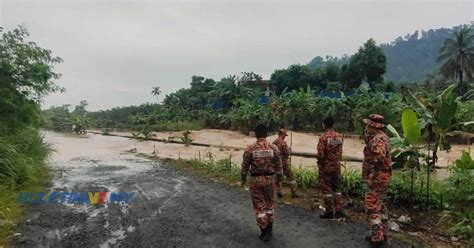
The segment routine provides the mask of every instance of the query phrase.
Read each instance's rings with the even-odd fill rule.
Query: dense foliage
[[[39,102],[47,93],[62,90],[51,81],[60,77],[53,70],[53,65],[62,62],[60,58],[52,56],[51,51],[39,47],[34,43],[26,40],[28,33],[24,28],[20,27],[11,31],[5,32],[0,28],[1,37],[0,42],[0,157],[0,186],[16,187],[27,181],[33,177],[38,168],[38,164],[47,153],[37,129],[41,123]]]
[[[44,111],[44,117],[48,127],[60,131],[79,131],[90,127],[140,131],[147,130],[162,131],[196,130],[206,128],[231,129],[246,132],[250,130],[258,123],[265,123],[273,130],[284,127],[302,131],[321,131],[320,123],[325,117],[332,116],[336,118],[336,129],[343,132],[360,132],[362,128],[360,121],[371,113],[378,113],[384,115],[388,123],[392,123],[396,128],[400,128],[400,118],[402,110],[411,104],[400,92],[387,92],[372,90],[367,86],[363,85],[349,95],[342,93],[335,93],[329,96],[317,92],[310,87],[299,89],[268,97],[263,96],[264,92],[243,85],[230,87],[218,88],[224,85],[220,81],[216,83],[210,78],[201,81],[213,81],[212,85],[194,84],[189,89],[183,89],[166,96],[162,104],[143,104],[139,106],[119,107],[108,110],[95,112],[78,112],[77,108],[82,105],[76,106],[74,110],[68,105],[52,108]],[[415,93],[416,97],[426,99],[427,103],[443,90],[434,87],[429,83],[419,85],[410,85],[409,89]],[[473,119],[472,112],[474,100],[459,101],[459,109],[456,120],[467,122]],[[472,126],[459,126],[458,129],[472,131]],[[203,85],[208,89],[202,90]]]
[[[51,51],[39,47],[33,42],[27,41],[28,33],[24,28],[20,27],[11,31],[4,31],[0,26],[0,220],[0,246],[5,245],[5,237],[11,234],[16,221],[20,221],[21,209],[17,203],[16,191],[39,187],[44,180],[45,175],[45,168],[43,162],[49,151],[49,147],[44,142],[39,130],[41,123],[41,113],[39,103],[43,97],[49,93],[62,90],[50,80],[58,79],[59,75],[53,71],[53,66],[61,61],[60,58],[52,56]]]
[[[447,78],[456,78],[459,80],[458,85],[458,89],[459,95],[464,95],[468,89],[466,82],[468,80],[472,80],[474,75],[474,34],[469,26],[463,26],[459,31],[455,32],[453,37],[446,39],[443,46],[440,50],[440,55],[437,60],[443,63],[440,69],[441,75]]]

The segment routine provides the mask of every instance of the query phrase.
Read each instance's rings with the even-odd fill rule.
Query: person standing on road
[[[282,174],[282,166],[281,157],[278,148],[266,140],[267,134],[267,128],[263,125],[258,125],[255,130],[257,141],[253,144],[247,147],[243,155],[243,161],[241,167],[241,184],[243,187],[246,183],[248,171],[251,175],[250,185],[249,188],[252,202],[256,217],[257,224],[261,231],[259,238],[264,241],[269,241],[272,237],[272,231],[274,219],[274,214],[275,176],[281,180]]]
[[[384,217],[386,218],[386,208],[384,204],[384,200],[388,189],[391,175],[391,167],[390,144],[388,136],[384,133],[383,129],[385,126],[383,123],[384,117],[377,114],[370,114],[368,119],[363,119],[363,123],[366,124],[364,138],[366,143],[364,150],[363,171],[362,170],[363,180],[367,187],[364,200],[367,216],[371,230],[371,234],[366,236],[366,240],[370,242],[373,247],[378,247],[382,245],[387,241],[386,232],[387,228]]]
[[[334,219],[333,218],[339,219],[345,217],[342,210],[343,206],[343,199],[340,191],[341,175],[341,166],[340,161],[342,156],[343,140],[343,136],[333,130],[334,120],[331,116],[323,120],[322,124],[324,132],[319,139],[317,147],[317,154],[319,173],[319,186],[323,196],[325,212],[320,214],[321,219],[322,218]]]
[[[291,193],[292,198],[300,198],[296,191],[297,187],[297,183],[292,172],[290,163],[289,158],[291,152],[291,148],[288,145],[285,139],[288,135],[286,130],[282,128],[279,130],[277,139],[274,140],[273,144],[279,149],[282,160],[283,175],[288,178],[290,187]],[[278,197],[281,198],[283,197],[282,186],[282,181],[277,178],[276,183],[276,189]]]

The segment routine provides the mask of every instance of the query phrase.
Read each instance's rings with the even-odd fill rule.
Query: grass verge
[[[14,189],[7,189],[0,186],[0,246],[8,247],[9,243],[14,236],[16,228],[23,219],[24,215],[24,206],[19,205],[17,200],[19,192],[45,192],[45,187],[49,181],[49,176],[45,165],[41,165],[42,169],[34,176],[37,179],[18,188]]]
[[[0,136],[0,246],[7,246],[14,236],[16,228],[23,218],[24,207],[18,204],[18,193],[23,191],[30,192],[37,192],[44,191],[46,184],[49,180],[45,159],[52,149],[44,142],[43,137],[37,129],[30,128],[26,128],[8,136]]]

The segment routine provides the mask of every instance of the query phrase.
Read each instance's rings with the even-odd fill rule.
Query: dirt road
[[[140,158],[120,152],[130,148],[128,143],[119,138],[96,135],[85,138],[76,138],[48,132],[46,137],[56,150],[48,165],[54,178],[50,190],[55,191],[107,191],[116,192],[120,191],[135,192],[130,204],[109,204],[92,206],[83,204],[45,204],[28,206],[25,221],[18,230],[22,234],[13,245],[17,247],[368,247],[363,238],[366,229],[365,225],[354,223],[343,223],[319,219],[316,213],[296,207],[284,205],[276,208],[277,220],[274,229],[274,241],[263,243],[257,239],[258,230],[256,226],[248,192],[208,180],[186,172],[179,171],[168,165]],[[390,247],[406,247],[406,244],[392,240]]]

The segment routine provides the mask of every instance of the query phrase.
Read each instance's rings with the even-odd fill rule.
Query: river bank
[[[179,158],[186,159],[197,159],[205,160],[211,154],[218,159],[231,159],[232,163],[239,165],[242,160],[243,149],[254,142],[255,138],[246,135],[239,132],[228,130],[207,129],[195,131],[191,130],[190,135],[194,142],[210,145],[209,147],[195,146],[185,146],[181,144],[168,143],[149,141],[142,141],[130,140],[130,149],[135,149],[139,152],[152,154],[153,153],[160,157],[175,159]],[[292,151],[298,153],[315,153],[319,138],[318,134],[298,132],[291,132],[291,136],[287,137],[288,144],[292,144]],[[443,179],[450,175],[447,169],[453,162],[461,156],[463,150],[469,150],[474,151],[474,145],[467,145],[453,144],[450,152],[442,151],[437,152],[439,157],[437,165],[441,168],[437,170],[436,174],[439,179]],[[343,156],[352,158],[362,161],[364,144],[363,140],[359,139],[355,136],[350,136],[344,138]],[[292,164],[294,168],[303,168],[314,169],[316,165],[316,159],[300,156],[292,156]],[[183,132],[153,132],[151,135],[152,138],[167,140],[171,138],[178,140],[183,136]],[[361,170],[361,162],[351,161],[344,161],[345,169],[356,170]],[[110,134],[118,135],[133,136],[130,132],[117,131]],[[269,142],[276,139],[276,133],[268,137]],[[98,129],[93,131],[100,132]]]

